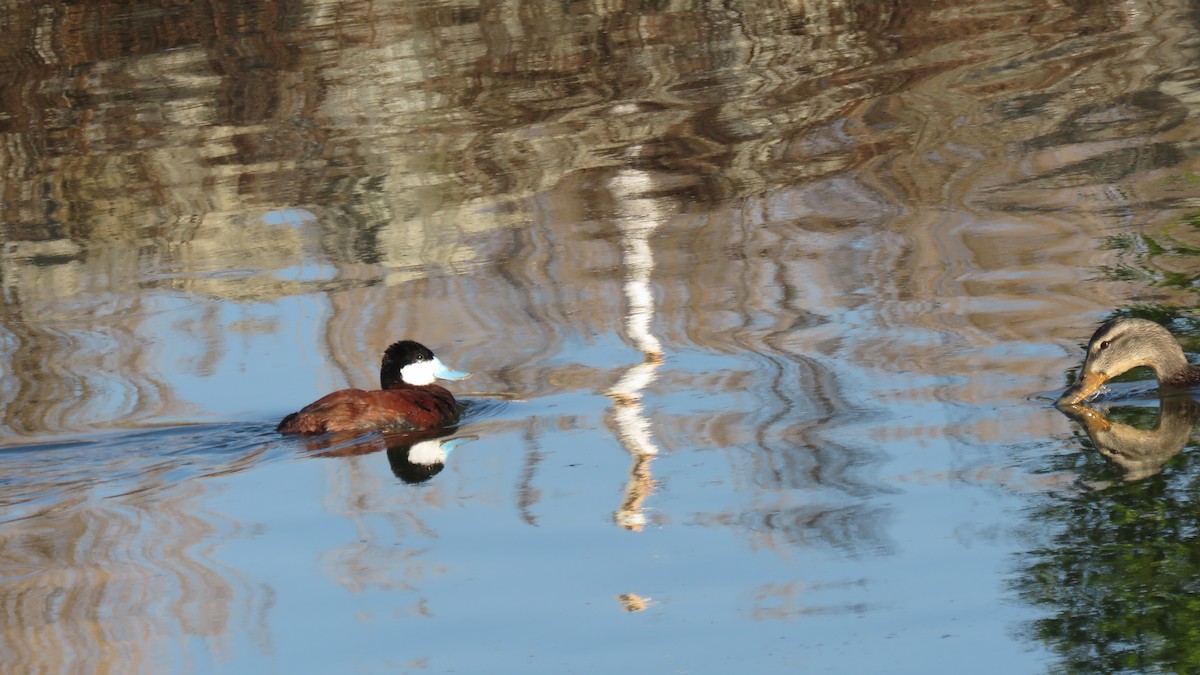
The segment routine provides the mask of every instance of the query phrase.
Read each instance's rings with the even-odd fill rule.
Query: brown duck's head
[[[1099,327],[1089,341],[1085,360],[1076,382],[1058,398],[1056,405],[1071,405],[1079,403],[1099,389],[1104,382],[1136,367],[1147,366],[1154,370],[1160,383],[1188,370],[1188,363],[1177,340],[1162,325],[1143,319],[1121,318],[1108,321]]]

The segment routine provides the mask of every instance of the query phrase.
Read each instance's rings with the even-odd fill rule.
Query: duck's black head
[[[441,363],[430,349],[412,340],[402,340],[393,344],[386,349],[383,356],[380,373],[381,388],[388,389],[393,388],[403,383],[418,386],[430,384],[437,378],[453,380],[467,378],[470,374],[451,370]]]

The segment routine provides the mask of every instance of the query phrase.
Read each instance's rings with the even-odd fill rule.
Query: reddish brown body
[[[421,431],[440,427],[454,420],[458,413],[456,401],[448,390],[436,384],[416,386],[401,382],[389,389],[371,391],[350,389],[334,392],[285,417],[278,426],[278,432],[286,434],[317,434],[330,432],[382,430],[395,431]]]

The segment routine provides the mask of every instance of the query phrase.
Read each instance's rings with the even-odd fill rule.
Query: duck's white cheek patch
[[[404,381],[412,385],[419,386],[428,385],[435,381],[438,365],[436,361],[420,361],[405,366],[401,371],[401,376]]]
[[[408,456],[409,461],[413,463],[426,466],[445,463],[446,453],[443,449],[441,441],[431,440],[429,441],[423,441],[415,444],[409,449]]]

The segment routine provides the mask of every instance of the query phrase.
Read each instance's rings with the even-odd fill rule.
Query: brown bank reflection
[[[253,468],[263,459],[263,449],[246,447],[247,428],[155,432],[107,437],[88,442],[53,444],[0,450],[5,469],[0,508],[0,651],[4,672],[164,672],[177,656],[163,647],[200,639],[219,652],[232,626],[239,626],[259,648],[270,649],[270,591],[217,560],[221,546],[252,526],[205,508],[211,485],[205,477],[230,475]]]
[[[1158,474],[1166,463],[1186,446],[1200,416],[1200,404],[1188,396],[1174,396],[1161,399],[1154,428],[1145,429],[1110,419],[1099,411],[1082,405],[1063,405],[1060,410],[1083,427],[1096,450],[1120,469],[1125,481],[1137,481]]]
[[[14,15],[6,48],[23,68],[13,71],[4,100],[6,243],[14,253],[5,277],[11,314],[42,315],[26,304],[37,288],[54,287],[51,272],[73,272],[69,287],[140,300],[158,290],[234,301],[271,300],[297,293],[372,288],[375,294],[329,294],[334,316],[321,328],[328,358],[351,364],[365,344],[362,324],[381,323],[377,307],[403,300],[409,328],[431,312],[427,297],[464,298],[501,278],[494,308],[464,307],[468,322],[421,328],[467,344],[484,344],[515,314],[529,313],[541,324],[497,343],[519,366],[563,344],[553,327],[576,320],[577,290],[605,271],[613,252],[562,231],[593,216],[566,203],[569,218],[538,231],[538,209],[562,208],[561,193],[597,172],[661,170],[678,199],[703,206],[745,199],[745,207],[712,214],[708,237],[687,245],[695,230],[658,228],[665,253],[680,249],[711,273],[693,282],[694,296],[659,309],[668,346],[679,323],[693,323],[683,344],[745,349],[758,343],[759,313],[804,325],[848,309],[871,314],[859,337],[822,334],[825,349],[863,365],[956,376],[977,361],[945,358],[941,335],[960,335],[979,354],[1000,341],[1023,344],[1055,335],[1064,307],[1084,311],[1101,303],[1067,291],[1032,296],[1029,289],[1065,283],[1047,264],[1073,260],[1102,223],[1055,218],[1053,199],[1075,200],[1080,189],[1181,163],[1175,142],[1194,135],[1175,95],[1144,95],[1145,80],[1174,66],[1172,7],[1121,12],[1051,6],[1007,10],[985,20],[930,4],[839,3],[823,9],[779,1],[747,12],[693,4],[556,5],[532,10],[520,3],[457,12],[435,2],[358,5],[288,2],[183,6],[147,13],[114,2]],[[81,337],[65,335],[20,336],[23,390],[4,399],[25,433],[102,423],[104,410],[82,418],[62,394],[76,388],[127,393],[120,417],[175,415],[177,394],[137,354],[123,354],[120,372],[94,383],[82,374],[112,372],[73,362]],[[842,259],[812,266],[813,279],[784,278],[788,296],[739,303],[786,269],[740,263],[801,239],[797,255],[824,249]],[[1152,53],[1133,57],[1079,35],[1156,36]],[[247,213],[301,205],[314,215],[306,227],[274,227]],[[967,42],[982,35],[996,51],[949,56],[937,50],[950,35]],[[729,216],[768,217],[761,235],[722,231]],[[967,391],[917,389],[917,397],[981,399],[994,382]],[[741,340],[708,335],[725,312],[742,326]],[[609,315],[598,311],[577,329],[587,335],[613,331]],[[1105,144],[1126,133],[1155,152],[1111,151]],[[791,316],[806,294],[830,296],[826,308]],[[428,279],[446,269],[478,272],[477,283]],[[1043,368],[1041,357],[1003,365],[1028,378]],[[1180,198],[1139,182],[1137,189],[1167,205]],[[566,244],[573,264],[540,270]],[[1020,326],[1013,328],[1003,302],[1023,303]],[[1020,146],[1035,150],[1037,162],[1007,161]],[[138,345],[148,338],[135,330],[128,336],[94,338]],[[1034,247],[1011,243],[1034,231],[1048,234]],[[29,376],[63,362],[59,378]],[[1048,48],[1065,36],[1076,40],[1073,51]],[[846,252],[850,240],[874,249],[869,255]],[[46,268],[38,283],[20,273]]]

